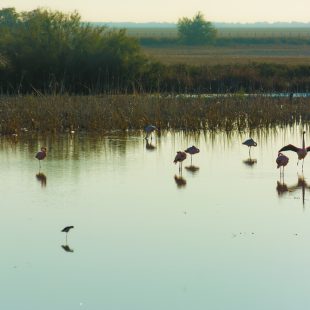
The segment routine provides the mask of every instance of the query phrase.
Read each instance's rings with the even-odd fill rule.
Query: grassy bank
[[[230,97],[216,97],[212,98],[198,97],[179,97],[175,98],[159,96],[79,96],[48,96],[0,97],[0,131],[1,135],[12,134],[21,134],[25,132],[55,133],[68,131],[101,132],[112,130],[120,130],[143,129],[146,124],[153,124],[163,129],[199,130],[204,129],[226,131],[236,130],[243,131],[259,128],[268,128],[280,125],[286,125],[310,121],[310,98],[292,98],[248,97],[240,94]]]

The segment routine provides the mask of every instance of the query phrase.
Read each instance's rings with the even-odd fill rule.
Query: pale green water
[[[0,179],[1,199],[0,234],[1,254],[0,259],[1,309],[33,310],[90,309],[126,310],[237,309],[308,309],[310,305],[310,200],[310,191],[305,188],[305,200],[303,205],[301,188],[292,188],[298,181],[297,155],[289,152],[290,162],[286,170],[285,181],[291,192],[277,193],[279,174],[275,162],[278,149],[286,143],[301,145],[301,128],[271,131],[267,134],[254,133],[253,137],[258,143],[258,147],[252,150],[252,158],[258,161],[251,166],[244,163],[248,156],[248,149],[240,143],[249,136],[233,134],[229,138],[225,134],[207,135],[164,134],[154,139],[155,150],[147,149],[142,133],[133,133],[124,135],[112,134],[106,137],[66,136],[55,138],[21,138],[16,142],[6,138],[0,139]],[[193,157],[193,164],[200,168],[194,172],[183,168],[183,182],[178,187],[175,180],[179,168],[172,163],[177,150],[182,150],[194,144],[200,148],[201,153]],[[42,144],[48,147],[48,157],[42,164],[41,172],[46,176],[46,187],[37,179],[38,165],[34,155]],[[66,244],[65,234],[59,231],[68,224],[76,226],[68,235],[67,245],[75,252],[66,252],[61,246]],[[310,156],[305,159],[304,178],[310,182]],[[310,132],[305,137],[310,143]],[[183,166],[191,164],[188,158]]]

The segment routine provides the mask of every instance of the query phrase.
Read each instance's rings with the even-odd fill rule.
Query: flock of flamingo
[[[276,159],[277,168],[280,168],[280,175],[284,175],[284,167],[289,163],[289,158],[281,152],[288,151],[292,151],[298,154],[298,159],[297,166],[302,159],[302,168],[303,170],[304,159],[307,155],[310,150],[310,146],[306,147],[305,144],[305,131],[303,131],[302,136],[302,147],[297,147],[291,144],[289,144],[283,147],[278,151],[278,155]],[[191,166],[192,164],[192,156],[200,152],[198,148],[193,145],[184,151],[178,151],[173,162],[175,163],[179,163],[179,170],[182,171],[182,162],[187,158],[187,154],[191,154]],[[40,162],[46,158],[47,152],[47,147],[41,147],[41,150],[36,154],[35,158],[39,160],[39,167],[41,168]],[[150,136],[152,140],[152,133],[159,129],[153,125],[149,125],[145,127],[146,134],[145,139],[148,140]],[[257,143],[251,138],[246,140],[242,144],[249,147],[249,155],[250,157],[251,148],[257,146]],[[282,166],[282,172],[281,170]]]
[[[290,144],[283,147],[278,151],[278,155],[276,159],[277,168],[280,168],[280,175],[284,176],[284,167],[289,163],[289,158],[281,152],[287,151],[291,151],[296,152],[298,156],[297,166],[300,160],[302,160],[302,168],[303,170],[304,159],[310,150],[310,146],[305,148],[305,131],[303,131],[302,136],[302,147],[300,148]],[[192,163],[192,155],[199,153],[200,151],[196,146],[192,146],[183,151],[178,151],[173,162],[175,163],[179,162],[179,170],[182,171],[182,162],[187,158],[187,154],[191,154],[191,165]],[[247,139],[242,144],[249,147],[249,155],[250,157],[251,148],[257,146],[257,143],[251,138]],[[146,134],[145,140],[151,136],[152,139],[152,133],[156,130],[158,130],[156,126],[150,125],[145,128]],[[282,166],[282,172],[281,170]]]
[[[297,166],[302,159],[302,168],[303,170],[304,159],[310,150],[310,146],[306,147],[305,144],[305,131],[303,131],[302,136],[302,147],[297,147],[291,144],[289,144],[283,147],[278,151],[278,155],[276,159],[277,168],[280,168],[280,175],[284,175],[284,167],[289,163],[289,158],[281,152],[288,151],[292,151],[298,154],[298,159]],[[182,162],[187,158],[187,154],[191,154],[191,166],[192,164],[192,156],[200,152],[198,148],[193,145],[184,151],[178,151],[173,162],[175,163],[179,163],[179,171],[183,170],[182,169]],[[41,168],[40,162],[46,158],[47,152],[47,147],[41,147],[41,150],[36,154],[35,158],[39,160],[39,167]],[[146,136],[145,137],[146,141],[151,137],[152,140],[152,135],[154,131],[159,130],[155,125],[149,125],[145,127]],[[250,157],[251,148],[257,146],[257,143],[251,138],[241,143],[249,147],[249,155]],[[282,172],[281,170],[282,166]]]
[[[278,151],[278,155],[276,159],[277,168],[280,168],[280,176],[284,177],[284,167],[289,163],[289,158],[281,152],[288,151],[292,151],[296,153],[298,157],[297,166],[302,159],[302,168],[303,170],[304,159],[307,155],[310,150],[310,146],[306,147],[305,144],[305,131],[303,131],[302,136],[302,147],[297,147],[291,144],[289,144],[283,147]],[[191,154],[191,167],[192,165],[192,156],[200,152],[198,148],[193,145],[184,151],[178,151],[174,159],[174,164],[179,163],[179,171],[182,172],[182,165],[183,161],[187,158],[187,154]],[[47,147],[41,147],[41,150],[37,152],[35,158],[39,160],[39,166],[41,169],[41,160],[45,159],[47,155]],[[144,128],[146,133],[145,140],[146,138],[147,142],[150,137],[152,140],[152,135],[154,131],[158,130],[157,126],[151,125]],[[69,231],[74,227],[72,226],[67,226],[61,231],[66,233],[66,245],[62,246],[65,250],[69,252],[74,252],[67,244],[67,235]],[[251,152],[251,148],[257,146],[257,143],[251,138],[246,140],[241,144],[248,146],[249,150],[249,157]],[[185,182],[182,178],[176,176],[176,182],[180,185],[185,185],[181,182]],[[37,177],[41,175],[40,172]],[[283,187],[284,185],[279,184]]]

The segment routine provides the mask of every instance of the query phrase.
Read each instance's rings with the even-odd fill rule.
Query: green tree
[[[214,41],[216,35],[216,31],[211,22],[206,21],[202,13],[198,12],[192,19],[185,17],[179,19],[177,25],[179,38],[182,43],[193,45],[205,44]]]
[[[10,64],[10,69],[5,74],[0,72],[0,88],[4,89],[5,85],[26,92],[36,89],[45,92],[97,92],[114,90],[119,91],[130,91],[135,88],[135,84],[144,68],[146,62],[136,39],[128,37],[125,30],[111,30],[106,27],[95,27],[89,24],[81,22],[80,16],[76,11],[70,14],[42,9],[38,9],[28,12],[16,13],[15,9],[10,8],[0,10],[0,68],[2,72],[5,64]]]

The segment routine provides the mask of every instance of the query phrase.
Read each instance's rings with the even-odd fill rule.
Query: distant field
[[[302,38],[306,39],[310,38],[310,28],[222,28],[218,30],[218,37],[223,38],[235,37],[254,38],[274,38],[278,37],[285,38]],[[177,28],[128,28],[127,31],[128,35],[139,38],[145,37],[158,38],[160,37],[165,38],[173,38],[177,37]]]
[[[272,46],[250,46],[222,47],[190,47],[186,46],[158,48],[142,47],[145,54],[155,60],[167,64],[175,64],[180,63],[194,65],[206,65],[229,64],[244,64],[253,62],[264,63],[272,63],[292,65],[310,65],[310,50],[309,46],[280,46],[276,45]]]

